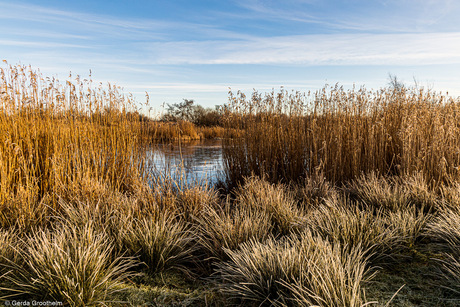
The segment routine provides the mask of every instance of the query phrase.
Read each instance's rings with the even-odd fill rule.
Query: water
[[[223,177],[222,169],[222,140],[197,140],[195,141],[180,142],[176,141],[169,143],[155,145],[147,151],[147,165],[148,171],[156,177],[171,178],[185,182],[188,184],[195,183],[201,183],[214,184]]]

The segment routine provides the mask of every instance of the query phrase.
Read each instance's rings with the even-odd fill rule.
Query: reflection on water
[[[222,176],[222,140],[195,140],[197,141],[177,142],[153,145],[146,153],[148,171],[153,175],[157,177],[159,176],[166,177],[170,176],[174,179],[185,179],[187,183],[198,182],[204,183],[206,181],[210,184],[215,184]]]

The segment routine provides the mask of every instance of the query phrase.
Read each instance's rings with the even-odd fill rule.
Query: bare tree
[[[164,115],[164,120],[170,121],[185,120],[191,121],[192,119],[192,115],[194,100],[184,99],[183,102],[179,103],[172,104],[168,104],[167,112],[168,113]]]
[[[390,73],[389,72],[388,80],[389,78],[388,86],[392,89],[396,91],[401,91],[405,86],[403,82],[399,80],[397,76]]]

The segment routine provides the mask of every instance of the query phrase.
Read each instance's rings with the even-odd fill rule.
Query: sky
[[[388,86],[390,73],[409,86],[414,84],[460,97],[460,1],[454,0],[264,0],[109,0],[84,0],[74,1],[52,0],[0,0],[0,60],[5,60],[10,64],[24,64],[39,69],[44,75],[66,80],[70,73],[84,77],[90,76],[94,81],[122,86],[125,92],[133,94],[142,106],[147,91],[154,112],[162,112],[162,106],[190,99],[208,108],[228,102],[228,91],[243,91],[248,95],[254,90],[261,92],[278,91],[282,88],[305,92],[338,83],[346,88],[365,86],[368,90]]]

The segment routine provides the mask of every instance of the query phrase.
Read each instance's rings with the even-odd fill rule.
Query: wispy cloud
[[[402,65],[460,63],[460,32],[454,33],[404,34],[357,34],[335,35],[304,35],[263,38],[241,41],[218,41],[153,43],[143,47],[150,50],[150,60],[154,61],[159,64],[289,64],[322,65]]]
[[[93,46],[84,44],[59,43],[49,42],[30,41],[10,40],[0,39],[0,45],[7,46],[25,47],[44,48],[74,48],[91,49],[95,48]]]
[[[424,1],[416,0],[382,0],[374,1],[362,0],[345,2],[330,0],[293,0],[283,1],[269,0],[265,1],[257,0],[235,0],[238,5],[250,12],[246,17],[251,18],[265,18],[274,20],[319,25],[325,30],[333,31],[342,30],[347,30],[365,32],[395,33],[412,32],[437,32],[448,29],[455,32],[458,16],[460,12],[460,2],[453,0],[428,0]]]
[[[160,39],[164,37],[162,29],[169,25],[164,22],[156,22],[152,20],[133,20],[118,18],[102,15],[65,11],[39,6],[0,2],[0,9],[2,13],[0,16],[0,21],[4,21],[6,25],[11,24],[21,25],[30,28],[32,24],[40,28],[44,27],[48,30],[46,36],[53,37],[65,35],[69,36],[78,34],[82,39],[107,38],[132,39],[148,37],[152,39]],[[26,30],[21,35],[31,35]],[[44,31],[42,31],[39,36],[43,36]]]
[[[244,39],[251,36],[250,35],[227,30],[214,25],[213,23],[195,22],[188,22],[176,20],[163,20],[148,18],[124,18],[101,14],[84,13],[76,11],[70,11],[54,9],[42,6],[26,4],[6,3],[0,1],[0,21],[13,21],[17,24],[19,21],[28,22],[39,25],[46,24],[48,32],[43,31],[39,32],[35,31],[30,32],[24,31],[21,33],[15,32],[22,36],[30,36],[34,33],[42,37],[54,37],[73,38],[93,40],[98,39],[108,40],[106,38],[117,39],[123,39],[129,41],[141,41],[145,40],[152,41],[168,41],[182,37],[188,37],[191,39],[206,37],[210,37],[222,39]],[[8,22],[6,24],[12,24]]]

